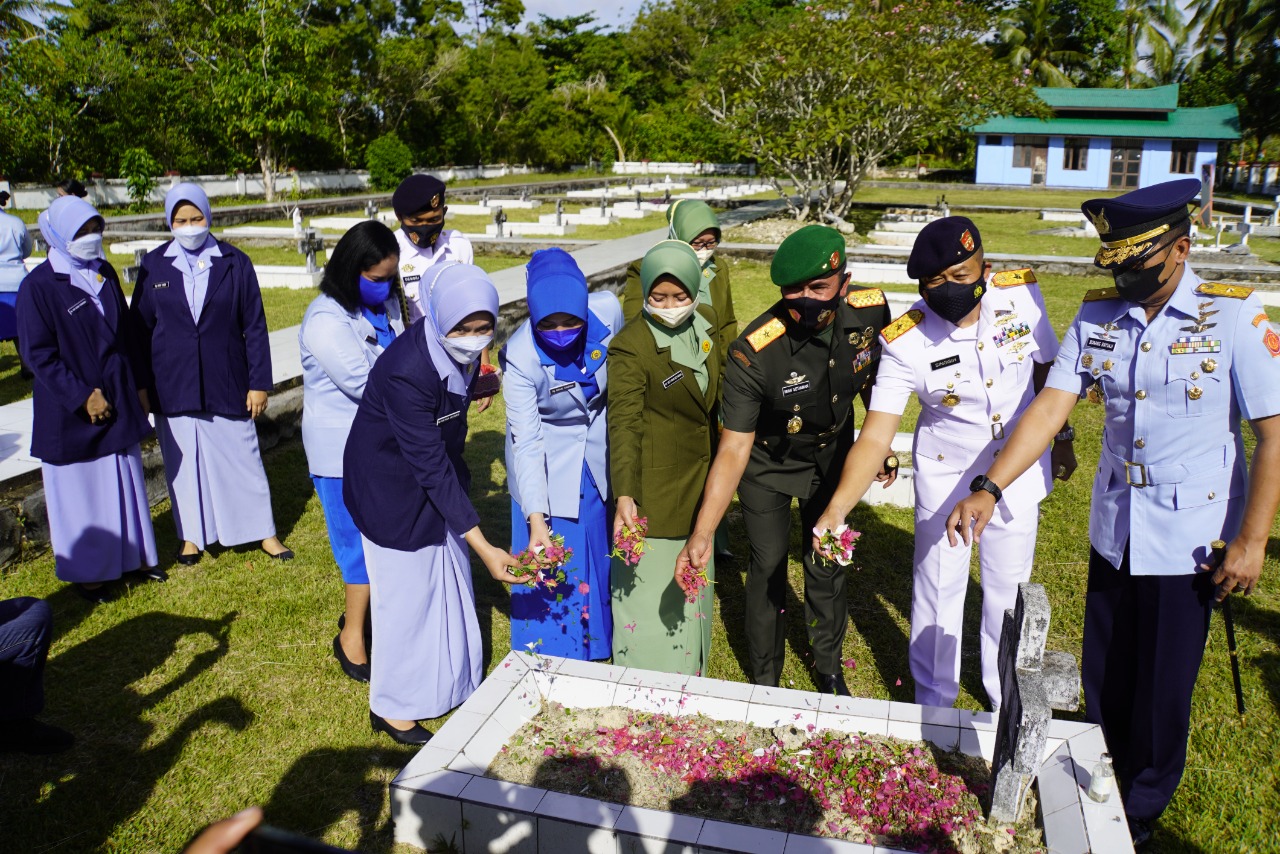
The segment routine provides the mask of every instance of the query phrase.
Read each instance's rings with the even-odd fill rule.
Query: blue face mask
[[[555,330],[535,330],[540,343],[545,349],[557,352],[563,352],[571,348],[578,342],[585,330],[585,325],[571,329]]]
[[[390,296],[391,282],[387,281],[375,282],[360,275],[359,280],[360,299],[362,303],[371,308],[376,308],[382,306]]]

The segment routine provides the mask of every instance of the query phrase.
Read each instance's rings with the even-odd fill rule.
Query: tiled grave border
[[[997,726],[992,714],[867,699],[842,697],[511,652],[391,783],[391,805],[396,841],[432,850],[445,842],[444,850],[522,854],[633,854],[657,852],[668,854],[888,854],[896,849],[762,829],[603,802],[485,778],[484,771],[510,736],[537,713],[544,698],[576,709],[618,705],[670,715],[702,714],[715,719],[748,722],[765,728],[784,724],[928,740],[942,749],[956,748],[991,761]],[[1047,848],[1065,854],[1133,851],[1118,795],[1099,805],[1085,796],[1090,771],[1106,748],[1100,729],[1092,724],[1056,720],[1051,722],[1038,784]]]

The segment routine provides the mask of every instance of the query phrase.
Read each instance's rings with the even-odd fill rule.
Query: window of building
[[[1043,165],[1043,159],[1047,150],[1048,141],[1047,137],[1038,137],[1020,136],[1014,138],[1013,167],[1018,168],[1034,168],[1038,165]]]
[[[1003,137],[994,135],[986,135],[986,144],[989,146],[993,146],[998,147],[1003,145]]]
[[[1170,172],[1176,174],[1194,174],[1196,157],[1198,150],[1198,143],[1194,141],[1174,141],[1172,147]]]
[[[1087,138],[1065,138],[1063,145],[1063,169],[1069,171],[1083,171],[1087,169],[1089,142]]]

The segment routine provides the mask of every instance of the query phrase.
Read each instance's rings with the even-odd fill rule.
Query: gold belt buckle
[[[1126,483],[1131,486],[1144,487],[1148,485],[1146,469],[1145,465],[1125,461]],[[1134,481],[1133,476],[1134,469],[1138,471],[1141,477],[1141,481]]]

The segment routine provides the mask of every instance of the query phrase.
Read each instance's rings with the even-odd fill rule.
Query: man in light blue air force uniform
[[[1233,592],[1249,593],[1257,586],[1280,495],[1280,339],[1250,287],[1202,281],[1186,264],[1190,248],[1187,204],[1199,193],[1199,181],[1188,179],[1151,186],[1118,197],[1086,201],[1081,209],[1096,224],[1102,243],[1094,264],[1114,274],[1115,287],[1089,292],[1064,339],[1045,386],[986,475],[977,477],[948,520],[950,540],[979,538],[1006,486],[1038,459],[1082,395],[1105,406],[1105,432],[1092,497],[1089,568],[1082,659],[1087,718],[1104,728],[1135,843],[1150,837],[1150,824],[1169,804],[1184,770],[1193,689],[1207,637],[1211,606]],[[1247,418],[1258,440],[1249,477],[1239,424]],[[1226,541],[1225,556],[1220,562],[1210,552],[1213,540]]]

